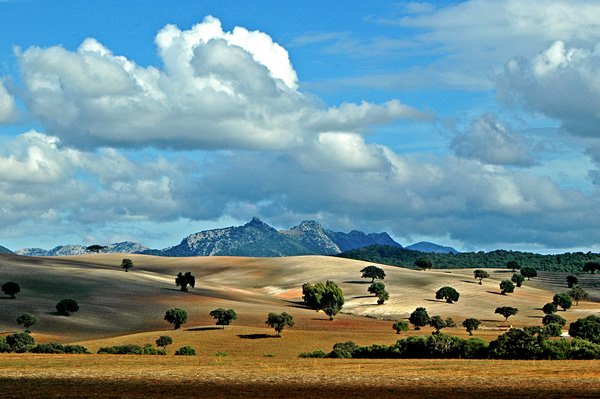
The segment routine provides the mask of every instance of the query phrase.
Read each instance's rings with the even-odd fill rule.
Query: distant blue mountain
[[[442,246],[429,242],[422,241],[411,245],[406,247],[408,249],[414,250],[422,252],[437,253],[458,253],[460,252],[453,248],[452,247]]]
[[[331,239],[339,248],[342,252],[354,249],[356,249],[372,245],[386,245],[401,248],[403,246],[394,241],[386,232],[380,233],[372,233],[366,234],[361,231],[354,230],[348,233],[327,231],[326,232]]]
[[[0,254],[12,254],[14,253],[10,250],[2,246],[0,246]]]

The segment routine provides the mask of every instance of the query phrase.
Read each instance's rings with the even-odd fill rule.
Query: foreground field
[[[600,398],[600,361],[510,361],[434,360],[282,359],[276,357],[263,359],[208,357],[179,358],[172,356],[143,356],[89,355],[53,356],[52,355],[3,355],[0,378],[0,391],[3,397],[54,398],[213,398],[305,398],[315,396],[327,398],[520,398]]]

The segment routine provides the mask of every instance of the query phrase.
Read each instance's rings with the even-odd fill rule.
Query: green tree
[[[20,291],[20,287],[18,283],[12,282],[8,282],[4,284],[3,284],[1,288],[4,293],[4,294],[8,295],[11,299],[15,299],[16,297],[15,295],[19,293]]]
[[[468,318],[463,321],[462,325],[471,336],[473,335],[473,331],[477,330],[481,324],[481,321],[477,319],[473,318]]]
[[[566,277],[566,281],[568,285],[568,288],[572,288],[578,284],[578,279],[576,276],[570,275]]]
[[[512,282],[516,284],[517,287],[521,287],[524,280],[524,276],[522,274],[518,274],[516,273],[512,275],[511,280]]]
[[[385,284],[382,282],[374,282],[376,283],[372,283],[368,288],[367,291],[375,296],[378,296],[381,292],[385,291]]]
[[[436,292],[436,299],[445,299],[447,303],[452,303],[458,301],[460,295],[453,287],[447,286],[445,286],[441,288]]]
[[[329,316],[329,320],[333,320],[334,316],[341,310],[345,302],[342,290],[335,282],[327,280],[325,286],[324,290],[321,297],[321,307],[325,313],[325,314]]]
[[[373,265],[369,265],[361,270],[362,275],[361,278],[370,278],[372,279],[371,283],[373,283],[375,279],[379,279],[383,280],[384,279],[386,275],[383,269],[380,268]]]
[[[514,260],[511,260],[506,263],[506,267],[509,269],[511,269],[513,273],[517,270],[521,268],[521,267],[518,262]]]
[[[191,272],[187,272],[183,274],[179,272],[175,280],[176,285],[179,286],[181,291],[185,292],[189,291],[188,290],[187,286],[190,285],[193,289],[195,286],[195,276],[192,275]]]
[[[174,342],[173,341],[172,337],[168,336],[161,336],[156,340],[156,344],[158,347],[162,347],[165,351],[167,346],[172,344]]]
[[[542,319],[542,323],[544,326],[553,323],[560,325],[561,327],[566,325],[567,321],[567,320],[560,316],[556,314],[548,314]]]
[[[514,292],[515,286],[510,280],[504,280],[500,282],[500,286],[501,292],[504,296],[506,293],[510,293]]]
[[[26,351],[35,345],[35,342],[33,338],[29,333],[24,332],[22,333],[17,333],[6,336],[6,343],[11,347],[11,351],[20,353]]]
[[[397,321],[392,325],[392,329],[394,329],[398,335],[401,331],[406,331],[409,329],[409,325],[407,322],[403,321]]]
[[[278,337],[281,337],[282,332],[286,326],[293,327],[295,323],[293,317],[284,311],[282,314],[269,313],[267,317],[266,324],[275,329]]]
[[[441,330],[442,329],[448,327],[456,327],[456,325],[452,318],[448,318],[444,321],[441,316],[437,315],[430,317],[428,325],[435,329],[436,330],[432,333],[435,334],[439,334]]]
[[[422,270],[424,270],[431,269],[433,265],[431,261],[429,259],[425,258],[418,258],[414,263],[415,266]]]
[[[163,319],[174,325],[174,329],[178,329],[187,322],[187,318],[188,316],[186,311],[178,308],[174,308],[167,310]]]
[[[127,258],[126,258],[122,260],[121,267],[122,268],[123,268],[127,273],[129,269],[133,268],[134,264],[132,260]]]
[[[26,313],[19,316],[16,320],[17,324],[20,325],[22,324],[24,326],[25,330],[29,330],[30,328],[31,327],[37,323],[37,318],[30,314]]]
[[[531,267],[523,267],[520,272],[523,276],[529,280],[532,278],[537,277],[537,271],[535,268]]]
[[[553,299],[553,303],[554,303],[559,307],[560,307],[565,311],[570,308],[571,308],[572,304],[572,300],[570,296],[566,293],[559,293],[554,295]]]
[[[547,303],[543,306],[542,310],[544,313],[545,314],[552,314],[556,312],[557,310],[557,306],[555,303],[551,302],[548,303]]]
[[[429,321],[429,316],[426,309],[422,307],[417,307],[411,314],[409,317],[409,322],[415,326],[415,330],[420,330],[420,326],[421,327],[428,325]]]
[[[570,324],[569,331],[569,336],[574,337],[581,338],[587,340],[596,344],[600,344],[600,316],[590,315],[585,318],[581,318],[574,322]]]
[[[321,306],[321,301],[323,293],[325,290],[325,285],[319,282],[312,286],[310,283],[304,283],[302,287],[303,300],[307,306],[318,311],[322,309]]]
[[[75,300],[71,299],[63,299],[56,304],[56,309],[59,314],[65,316],[69,316],[73,313],[77,312],[79,310],[79,306],[77,302]]]
[[[216,320],[216,325],[221,325],[223,330],[226,325],[230,325],[232,321],[237,319],[237,313],[232,309],[227,310],[222,308],[218,308],[212,311],[208,314]]]
[[[509,317],[517,314],[518,313],[518,309],[513,307],[507,306],[503,306],[501,307],[497,307],[495,310],[495,314],[499,314],[505,317],[505,321],[507,321]]]
[[[190,346],[183,346],[175,351],[175,355],[178,356],[196,356],[196,352],[194,348]]]
[[[479,285],[482,285],[482,280],[489,277],[489,273],[487,271],[480,269],[476,269],[478,270],[474,270],[474,278],[478,278],[479,280]]]
[[[589,296],[589,294],[582,288],[577,286],[568,291],[567,294],[575,301],[575,305],[578,306],[580,300],[586,300]]]
[[[583,271],[586,272],[588,272],[595,275],[596,271],[600,270],[600,264],[599,262],[591,261],[590,262],[586,262],[583,267]]]
[[[382,304],[389,299],[389,294],[388,292],[384,290],[385,291],[380,292],[377,297],[378,297],[377,304],[380,305]]]

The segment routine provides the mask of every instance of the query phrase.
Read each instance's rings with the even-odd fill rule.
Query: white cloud
[[[14,98],[7,90],[2,79],[0,79],[0,124],[4,123],[8,123],[13,121],[17,113],[17,109]]]

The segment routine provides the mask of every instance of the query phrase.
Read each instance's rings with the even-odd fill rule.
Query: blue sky
[[[403,245],[426,239],[465,250],[517,249],[545,252],[600,250],[598,187],[600,183],[600,32],[597,28],[600,6],[592,1],[507,1],[423,2],[359,1],[256,2],[56,1],[0,1],[0,244],[10,248],[139,241],[156,248],[171,246],[193,231],[244,223],[255,215],[276,227],[285,229],[311,218],[334,230],[387,231]]]

